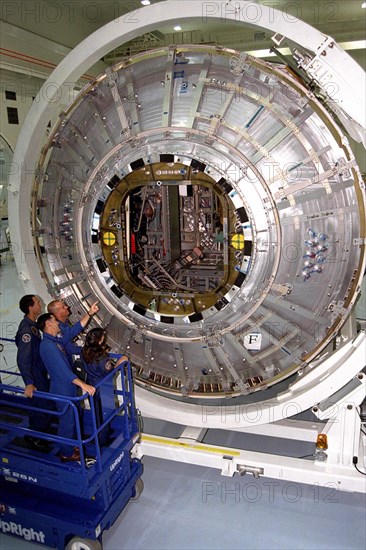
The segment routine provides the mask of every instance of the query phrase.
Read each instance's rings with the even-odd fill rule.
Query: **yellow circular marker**
[[[108,246],[112,246],[115,244],[116,240],[115,234],[111,232],[105,232],[103,236],[103,240],[104,244]]]
[[[235,249],[240,250],[244,248],[244,238],[243,234],[236,234],[231,237],[231,244]]]

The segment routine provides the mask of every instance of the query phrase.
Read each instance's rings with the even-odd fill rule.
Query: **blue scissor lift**
[[[12,385],[0,384],[0,532],[26,540],[61,549],[82,550],[102,548],[102,533],[112,525],[130,499],[138,496],[143,487],[141,479],[142,467],[140,460],[131,458],[131,449],[139,437],[138,417],[134,402],[131,367],[129,362],[124,362],[96,385],[98,396],[92,398],[85,395],[75,398],[71,398],[40,392],[36,394],[51,403],[64,403],[65,409],[72,406],[76,422],[77,438],[73,440],[61,438],[56,435],[57,418],[63,413],[53,405],[43,413],[53,415],[53,433],[41,433],[29,429],[28,416],[30,410],[34,410],[31,399],[24,397],[24,389]],[[60,442],[80,447],[81,462],[61,462],[57,455]],[[27,443],[25,436],[33,436],[49,442],[51,448],[49,452],[34,451]],[[102,435],[108,432],[108,440],[102,444]],[[95,462],[91,464],[87,457],[95,457]],[[10,372],[1,371],[3,377]]]

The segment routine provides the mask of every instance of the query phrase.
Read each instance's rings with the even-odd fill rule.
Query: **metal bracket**
[[[14,185],[10,184],[8,186],[8,192],[14,193],[12,194],[15,196],[19,194],[19,188]]]
[[[29,283],[30,280],[29,275],[23,272],[19,272],[18,279],[19,279],[24,283],[26,284]]]
[[[240,476],[244,476],[247,473],[251,473],[255,479],[258,479],[260,475],[264,475],[264,468],[254,466],[242,465],[237,465],[237,470]]]
[[[331,302],[328,307],[328,311],[330,311],[336,316],[347,317],[350,311],[350,309],[349,308],[345,308],[342,301],[337,301],[339,302]]]
[[[322,87],[331,80],[333,76],[326,65],[322,61],[321,57],[325,57],[327,54],[327,50],[334,47],[334,39],[328,36],[324,42],[320,45],[315,56],[311,58],[308,56],[303,56],[300,52],[296,52],[297,54],[296,59],[299,66],[301,68],[312,78],[318,82]]]
[[[237,76],[241,75],[246,71],[248,70],[251,65],[251,61],[249,61],[248,56],[246,52],[240,52],[240,53],[239,57],[235,56],[232,56],[230,60],[230,72]]]
[[[276,33],[275,35],[271,37],[271,40],[278,46],[282,45],[281,44],[285,39],[285,38],[282,34]]]
[[[366,238],[361,238],[362,237],[358,238],[354,238],[353,240],[353,244],[356,246],[361,246],[365,244],[366,244]]]

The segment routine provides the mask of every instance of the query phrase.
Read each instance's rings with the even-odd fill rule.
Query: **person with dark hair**
[[[30,314],[29,313],[29,309],[32,307],[36,306],[39,310],[40,313],[42,309],[42,303],[39,297],[32,294],[29,295],[26,295],[21,298],[19,302],[19,309],[26,315]]]
[[[88,318],[99,310],[95,302],[91,307],[87,315],[83,317],[81,321],[72,327],[68,334],[69,341],[66,337],[59,338],[60,330],[59,323],[53,314],[47,313],[40,316],[38,320],[38,327],[43,333],[43,338],[40,347],[40,354],[50,377],[50,391],[52,393],[69,397],[76,397],[78,385],[83,392],[94,396],[95,388],[79,379],[73,372],[71,362],[65,350],[65,345],[88,323]],[[68,407],[65,413],[60,416],[57,434],[61,437],[73,439],[76,437],[76,428],[74,412],[72,407]],[[72,447],[68,444],[61,443],[59,455],[62,462],[75,461],[80,461],[80,449],[77,447]],[[64,403],[57,403],[56,406],[59,411],[63,411],[64,407]]]
[[[86,376],[86,381],[90,384],[94,386],[115,368],[128,359],[127,356],[123,356],[116,361],[110,358],[108,354],[110,349],[107,343],[107,334],[105,330],[101,328],[94,328],[89,331],[86,336],[84,346],[82,347],[80,359]],[[94,401],[97,427],[103,423],[103,415],[101,393],[99,387],[94,397]],[[100,445],[105,445],[110,437],[111,430],[108,425],[99,433],[99,441]]]
[[[52,408],[51,402],[34,395],[35,390],[45,392],[49,392],[49,381],[47,371],[39,353],[41,338],[40,332],[37,327],[36,321],[42,310],[42,303],[40,297],[30,294],[22,297],[19,302],[19,308],[24,314],[24,318],[20,323],[16,335],[15,340],[17,348],[17,364],[25,385],[24,393],[27,397],[32,399],[32,406],[39,408],[48,409]],[[47,433],[51,419],[50,415],[36,411],[29,411],[29,429]],[[30,447],[36,450],[43,452],[50,450],[49,444],[44,440],[37,437],[30,436],[26,436],[25,439]]]
[[[81,358],[87,377],[88,383],[94,385],[107,375],[114,368],[118,366],[123,362],[129,359],[125,356],[122,357],[116,362],[109,357],[108,353],[110,349],[107,343],[107,334],[105,330],[101,328],[94,328],[89,331],[86,336],[84,345],[81,351]]]

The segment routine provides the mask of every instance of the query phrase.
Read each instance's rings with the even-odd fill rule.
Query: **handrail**
[[[129,405],[133,400],[133,394],[132,385],[126,389],[125,373],[127,374],[129,386],[132,382],[132,375],[130,361],[124,361],[94,386],[97,389],[110,379],[114,377],[116,373],[120,373],[122,384],[122,390],[114,389],[114,394],[122,397],[122,401],[102,423],[98,427],[96,417],[94,399],[88,393],[75,397],[64,396],[36,390],[33,395],[57,403],[64,403],[65,405],[61,411],[54,411],[38,407],[32,407],[31,402],[31,397],[26,399],[30,401],[21,404],[23,409],[35,411],[53,415],[55,417],[60,417],[70,405],[74,414],[76,429],[76,439],[71,439],[30,429],[12,424],[5,421],[0,421],[0,428],[11,429],[15,432],[40,437],[49,441],[79,446],[80,450],[81,464],[86,475],[86,470],[84,452],[83,446],[93,441],[95,442],[97,465],[99,471],[102,472],[101,459],[101,451],[98,436],[101,431],[123,410],[124,412],[125,434],[131,434],[128,426],[129,420],[136,421],[135,417],[136,415]],[[79,414],[78,403],[88,399],[91,407],[91,412],[92,434],[83,440]],[[13,385],[0,384],[0,404],[5,404],[9,407],[19,407],[19,401],[13,403],[9,400],[2,398],[2,395],[18,394],[20,396],[24,395],[24,389]],[[0,371],[8,373],[10,371]]]
[[[6,374],[10,376],[21,376],[21,373],[20,372],[5,370],[0,369],[0,373],[2,373]]]
[[[80,396],[75,397],[56,394],[49,392],[43,392],[35,389],[34,394],[35,396],[48,398],[51,395],[64,399],[67,397],[68,400],[77,402],[79,401],[83,401],[87,398],[90,397],[88,393],[85,393]],[[92,387],[99,388],[107,379],[112,377],[112,375],[121,370],[120,367],[124,367],[131,364],[129,361],[125,361],[116,367],[101,380],[96,384]],[[17,386],[1,384],[0,382],[0,387],[7,390],[11,391],[15,391],[18,393],[24,393],[24,388],[22,388]],[[0,372],[9,374],[11,371],[5,370],[0,370]],[[21,376],[21,373],[13,373],[15,374]],[[118,356],[122,358],[122,355]],[[77,378],[76,374],[74,378]]]

